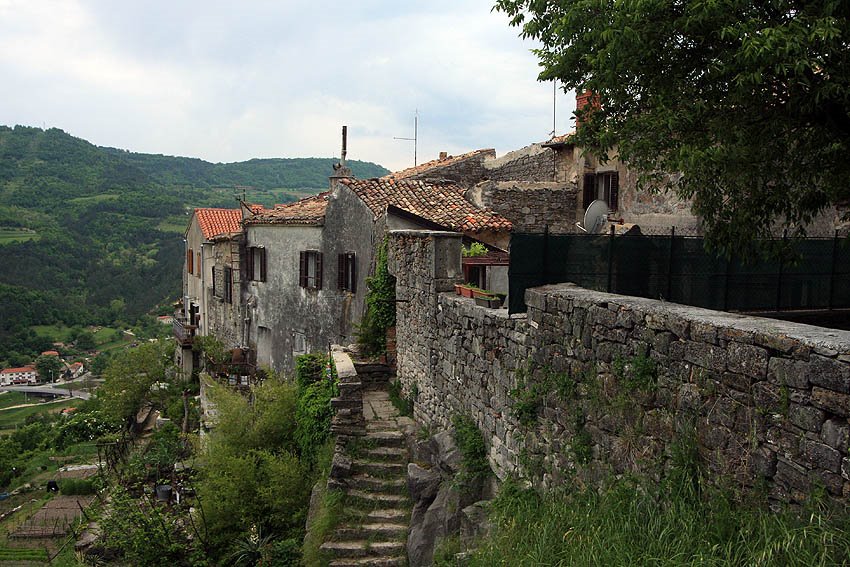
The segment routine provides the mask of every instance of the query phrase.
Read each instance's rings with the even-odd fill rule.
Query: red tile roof
[[[13,368],[8,368],[0,370],[0,374],[24,373],[31,372],[36,372],[35,368],[30,366],[23,367]]]
[[[53,350],[49,350],[41,353],[42,356],[56,356],[56,357],[60,356],[60,352]]]
[[[403,179],[424,173],[430,170],[450,165],[478,156],[482,156],[482,159],[488,155],[495,157],[495,149],[479,149],[456,156],[448,156],[444,158],[432,160],[401,171],[388,174],[383,178],[388,178]]]
[[[477,208],[463,197],[463,189],[453,183],[445,182],[426,182],[419,180],[385,178],[361,180],[350,178],[343,178],[338,181],[353,191],[370,209],[376,217],[383,215],[388,206],[392,205],[415,215],[453,230],[465,232],[478,232],[484,230],[509,231],[512,225],[510,221],[491,211]]]
[[[242,214],[241,209],[201,208],[196,208],[194,212],[203,235],[205,239],[210,240],[215,236],[237,232],[241,230]]]
[[[245,224],[278,224],[301,225],[321,225],[324,219],[330,192],[326,191],[300,200],[295,202],[281,205],[275,205],[274,209],[265,209],[245,219]]]
[[[545,142],[541,144],[544,147],[552,147],[568,145],[574,145],[575,130],[566,134],[560,136],[556,136]]]

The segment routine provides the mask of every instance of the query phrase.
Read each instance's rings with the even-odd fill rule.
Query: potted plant
[[[460,286],[460,292],[462,296],[467,298],[471,298],[474,296],[473,293],[473,287],[467,284]]]

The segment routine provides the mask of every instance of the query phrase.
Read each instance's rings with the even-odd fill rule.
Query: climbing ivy
[[[367,278],[366,310],[358,327],[357,340],[364,354],[371,355],[379,355],[386,352],[386,337],[387,329],[395,325],[395,292],[396,278],[389,273],[387,262],[387,240],[386,238],[376,250],[376,262],[374,275]]]

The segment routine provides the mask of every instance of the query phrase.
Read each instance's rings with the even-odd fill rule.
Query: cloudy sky
[[[216,162],[242,161],[254,157],[301,157],[338,155],[341,124],[349,125],[349,158],[378,162],[393,170],[413,165],[413,144],[392,137],[413,137],[414,111],[419,113],[419,163],[436,157],[440,150],[454,154],[494,146],[499,154],[548,138],[552,129],[552,85],[536,82],[538,69],[532,42],[521,40],[504,14],[491,12],[492,0],[448,0],[410,1],[360,0],[315,2],[284,0],[153,0],[125,2],[110,0],[0,0],[0,124],[57,127],[96,144],[144,152],[197,157]],[[574,98],[559,92],[557,99],[557,128],[559,135],[570,129]]]

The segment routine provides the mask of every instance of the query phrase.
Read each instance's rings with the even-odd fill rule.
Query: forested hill
[[[196,159],[134,153],[110,148],[101,148],[56,129],[0,126],[0,328],[0,363],[10,360],[9,351],[22,355],[36,349],[31,325],[62,323],[78,325],[132,320],[163,302],[177,298],[181,286],[182,236],[191,208],[201,206],[236,207],[235,186],[247,186],[247,200],[268,205],[289,201],[327,188],[333,158],[261,159],[229,164],[213,164]],[[388,171],[375,164],[353,161],[348,164],[359,178],[383,175]]]
[[[158,182],[166,184],[189,184],[199,188],[245,186],[266,190],[284,188],[325,189],[333,166],[338,160],[333,158],[285,158],[253,159],[243,162],[214,164],[199,159],[135,153],[109,148],[103,148],[108,152],[137,167]],[[379,177],[389,172],[384,168],[369,162],[350,161],[346,162],[356,178]]]

